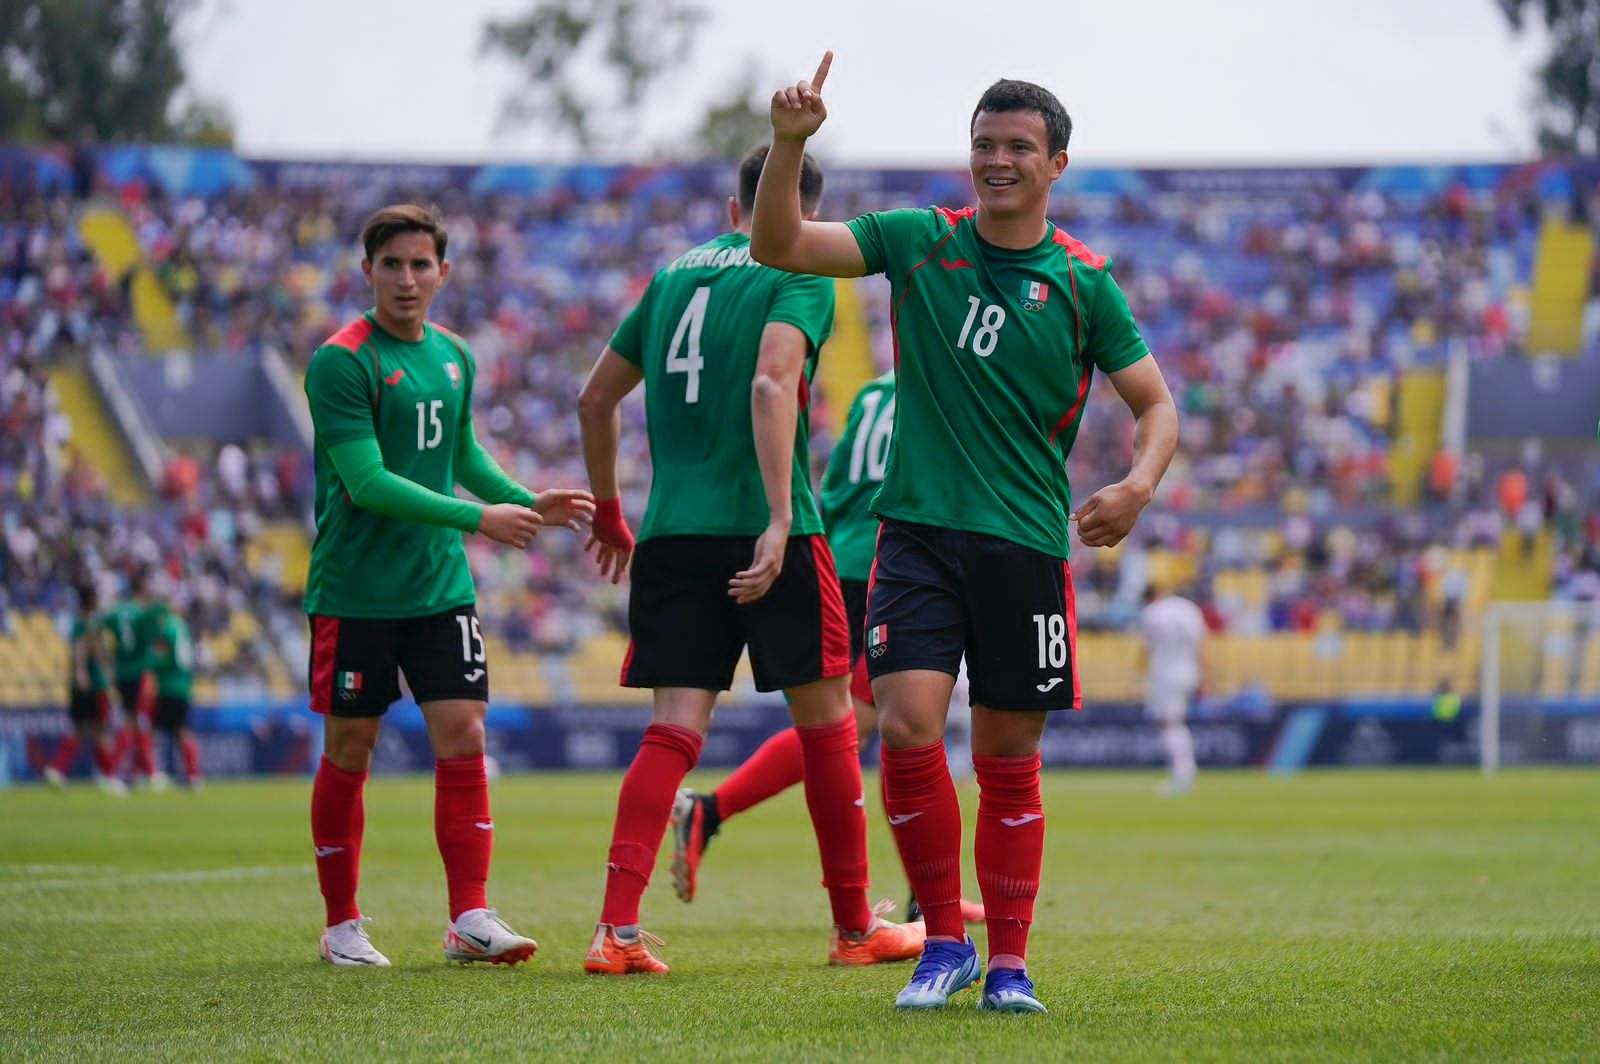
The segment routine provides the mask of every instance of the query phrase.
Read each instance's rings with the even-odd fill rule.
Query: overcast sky
[[[825,47],[838,54],[825,91],[831,115],[814,146],[828,162],[964,166],[968,115],[980,91],[998,76],[1034,79],[1059,94],[1075,121],[1072,157],[1077,165],[1489,160],[1524,157],[1534,148],[1528,104],[1543,35],[1512,36],[1492,0],[1039,0],[1027,3],[938,0],[812,0],[804,4],[701,0],[711,12],[688,70],[662,87],[647,109],[647,140],[666,143],[695,126],[705,106],[752,58],[777,86],[810,75]],[[573,151],[541,128],[496,132],[498,105],[512,79],[507,67],[476,56],[483,22],[525,9],[527,0],[211,0],[188,45],[191,78],[202,93],[223,102],[235,117],[240,151],[257,156],[463,161],[569,159]]]

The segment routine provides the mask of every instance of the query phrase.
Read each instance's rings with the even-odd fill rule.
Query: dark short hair
[[[1072,123],[1069,115],[1057,97],[1047,89],[1030,82],[1008,79],[1001,79],[992,84],[983,94],[974,110],[969,127],[969,136],[980,113],[991,112],[1034,111],[1042,117],[1046,128],[1049,153],[1067,150],[1072,130]]]
[[[75,585],[75,590],[80,610],[87,612],[92,612],[98,607],[98,591],[91,579],[86,576]]]
[[[747,213],[753,210],[758,182],[769,152],[769,145],[763,144],[749,150],[739,163],[738,200],[740,210]],[[815,210],[823,194],[824,179],[821,167],[810,153],[803,153],[799,185],[802,214],[809,214]]]
[[[428,234],[433,238],[436,254],[441,262],[445,259],[448,235],[437,209],[414,204],[394,204],[379,209],[370,216],[363,227],[361,237],[365,257],[370,261],[378,250],[394,237],[409,232],[420,232]]]

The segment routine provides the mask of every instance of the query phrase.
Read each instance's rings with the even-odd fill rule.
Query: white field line
[[[304,875],[313,869],[308,865],[233,868],[101,877],[89,879],[20,880],[0,883],[0,890],[28,891],[33,890],[56,890],[105,887],[120,887],[150,884],[200,882],[223,880],[263,878],[280,875]]]

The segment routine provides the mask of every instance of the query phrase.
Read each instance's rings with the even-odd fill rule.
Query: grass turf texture
[[[1030,960],[1048,1017],[981,1014],[970,991],[942,1014],[898,1014],[890,1005],[911,966],[838,971],[824,966],[829,917],[799,791],[731,821],[707,853],[699,901],[686,907],[672,897],[667,844],[644,909],[645,926],[668,939],[669,977],[588,978],[579,971],[597,912],[617,777],[587,775],[511,776],[493,785],[498,844],[490,897],[514,927],[541,941],[539,957],[517,970],[442,962],[443,880],[431,830],[431,779],[381,777],[370,784],[361,901],[392,970],[336,970],[316,958],[321,909],[309,853],[308,780],[217,783],[205,792],[109,798],[91,790],[0,792],[0,1060],[87,1059],[489,1059],[1270,1061],[1595,1060],[1600,1050],[1600,783],[1591,771],[1516,771],[1492,779],[1444,770],[1318,773],[1285,780],[1254,773],[1208,774],[1190,799],[1159,800],[1153,774],[1046,774],[1049,842]],[[869,803],[876,896],[904,891],[881,812]],[[963,787],[970,846],[974,792]]]

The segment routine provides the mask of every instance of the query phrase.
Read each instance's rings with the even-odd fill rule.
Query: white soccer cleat
[[[319,948],[322,958],[332,965],[358,967],[363,966],[390,967],[390,960],[373,946],[363,925],[369,918],[359,917],[326,928],[321,937]]]
[[[42,773],[44,781],[50,789],[59,790],[64,789],[65,777],[63,773],[52,765],[48,765],[43,768]]]
[[[159,793],[167,791],[171,787],[172,783],[171,777],[167,773],[158,770],[148,778],[148,784],[149,788],[152,793]]]
[[[502,920],[495,909],[475,909],[464,912],[447,926],[442,946],[447,960],[462,962],[484,962],[514,966],[533,957],[538,947],[534,940],[518,935]]]
[[[128,793],[128,786],[119,777],[96,773],[95,779],[96,784],[101,791],[117,797],[126,797]]]

